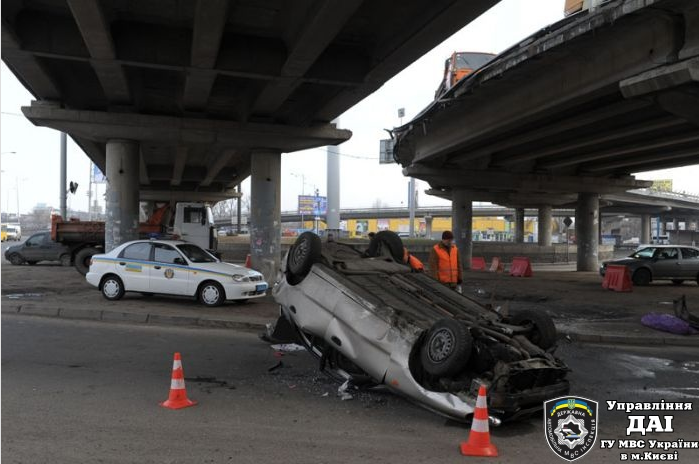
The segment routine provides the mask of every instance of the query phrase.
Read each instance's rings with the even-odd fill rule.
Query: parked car
[[[320,368],[337,380],[367,385],[380,384],[428,409],[458,420],[467,420],[473,415],[480,384],[488,387],[489,414],[493,423],[528,415],[540,410],[544,400],[566,394],[569,389],[566,365],[553,355],[557,337],[552,320],[542,311],[525,311],[510,315],[500,314],[490,307],[450,289],[423,273],[415,272],[402,263],[403,241],[393,232],[381,231],[373,238],[368,249],[342,241],[323,243],[313,232],[302,233],[282,262],[283,274],[272,292],[282,311],[277,326],[288,325],[309,352],[320,359]]]
[[[5,240],[20,241],[22,237],[21,226],[16,224],[8,224],[3,226],[6,234]]]
[[[629,268],[633,283],[637,285],[648,285],[651,281],[662,280],[670,280],[678,286],[687,280],[699,282],[699,248],[690,246],[672,245],[648,245],[637,250],[626,258],[612,260],[603,262],[600,266],[600,275],[604,277],[608,264],[624,265]]]
[[[60,261],[63,266],[71,266],[71,248],[62,244],[52,241],[50,235],[50,231],[33,234],[24,243],[12,246],[7,249],[5,253],[5,257],[12,265],[19,265],[25,263],[33,265],[41,261]]]
[[[163,294],[196,297],[203,304],[209,306],[218,306],[229,300],[244,301],[265,296],[268,286],[260,272],[238,265],[222,262],[207,251],[192,243],[172,240],[138,240],[125,243],[106,254],[97,254],[92,257],[86,277],[87,282],[99,289],[107,300],[120,300],[127,291],[140,292],[147,295],[154,294]]]

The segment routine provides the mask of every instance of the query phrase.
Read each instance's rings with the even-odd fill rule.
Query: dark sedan
[[[600,267],[600,275],[605,275],[607,265],[611,264],[627,266],[631,272],[632,280],[635,285],[646,285],[653,281],[660,280],[670,280],[675,284],[679,285],[688,280],[699,282],[699,248],[691,246],[671,245],[651,245],[639,249],[626,258],[607,261],[603,262]]]
[[[40,232],[29,237],[24,243],[10,247],[5,251],[5,257],[12,265],[19,265],[25,263],[32,265],[42,261],[60,261],[63,266],[71,266],[72,256],[71,249],[65,245],[51,241],[50,232]]]

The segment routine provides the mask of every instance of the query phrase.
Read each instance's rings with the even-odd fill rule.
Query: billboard
[[[323,216],[327,214],[327,197],[319,196],[312,196],[298,195],[298,213],[302,215]]]

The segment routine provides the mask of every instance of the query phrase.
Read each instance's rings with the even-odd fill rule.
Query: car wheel
[[[15,253],[12,253],[8,258],[11,264],[14,265],[19,265],[23,264],[24,260],[19,254]]]
[[[509,320],[510,324],[525,326],[531,324],[532,328],[527,335],[527,339],[542,349],[546,350],[555,345],[557,338],[556,328],[551,318],[545,313],[539,311],[529,310],[523,310],[512,315]]]
[[[203,304],[210,307],[219,306],[225,301],[225,291],[219,283],[212,281],[207,281],[200,286],[198,294],[199,301]]]
[[[321,240],[317,235],[311,232],[304,232],[299,236],[290,250],[287,259],[287,280],[291,285],[295,285],[301,282],[310,271],[314,263],[320,261],[321,251]]]
[[[123,283],[119,277],[110,274],[104,277],[103,278],[100,284],[100,289],[105,299],[112,301],[118,300],[122,298],[125,292]]]
[[[379,231],[372,239],[366,252],[366,256],[371,257],[376,257],[381,255],[384,250],[387,250],[391,257],[397,262],[402,262],[404,253],[404,249],[402,240],[395,232],[389,231]]]
[[[78,272],[83,275],[86,275],[89,270],[90,262],[93,255],[101,253],[99,249],[91,247],[87,247],[89,248],[84,248],[77,253],[75,257],[75,267]]]
[[[672,283],[675,285],[682,285],[684,281],[683,279],[672,279]]]
[[[651,281],[651,275],[650,271],[644,268],[640,268],[635,271],[633,275],[632,280],[634,285],[643,286],[648,285]]]
[[[466,326],[455,319],[443,319],[436,322],[430,329],[421,348],[421,360],[423,368],[428,374],[441,377],[455,374],[462,370],[468,361],[472,350],[472,338]]]
[[[59,259],[61,266],[66,267],[68,267],[72,265],[72,259],[70,254],[62,254]]]

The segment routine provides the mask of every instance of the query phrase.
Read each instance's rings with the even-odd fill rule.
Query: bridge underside
[[[472,200],[488,201],[516,208],[561,206],[576,203],[586,230],[594,231],[599,220],[599,196],[650,186],[649,182],[637,181],[631,173],[699,163],[699,5],[690,0],[615,0],[593,11],[576,14],[531,36],[495,58],[487,66],[462,81],[405,126],[395,129],[395,157],[404,167],[404,173],[430,182],[430,192],[456,202]],[[596,268],[596,243],[591,243],[590,253],[594,258],[578,268]]]

